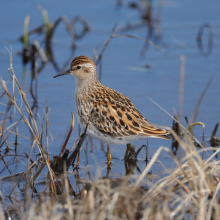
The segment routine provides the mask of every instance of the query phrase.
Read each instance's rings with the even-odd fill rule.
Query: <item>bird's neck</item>
[[[81,79],[76,77],[76,83],[75,92],[75,96],[85,96],[93,92],[100,84],[99,79],[98,81],[97,75],[90,75],[92,76],[85,78],[87,79]]]

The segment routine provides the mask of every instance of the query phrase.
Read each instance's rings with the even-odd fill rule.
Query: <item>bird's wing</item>
[[[157,128],[151,124],[138,112],[136,108],[127,97],[123,96],[123,100],[117,100],[117,99],[109,101],[103,100],[105,101],[98,101],[93,103],[93,110],[89,119],[89,120],[101,133],[107,134],[111,136],[120,138],[121,137],[131,136],[135,135],[152,136],[158,137],[166,139],[171,139],[166,136],[170,132],[165,130]]]

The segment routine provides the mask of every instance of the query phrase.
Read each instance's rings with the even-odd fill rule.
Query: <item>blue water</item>
[[[190,117],[210,77],[215,76],[200,106],[197,119],[205,124],[206,142],[210,138],[213,128],[219,120],[219,113],[220,103],[218,99],[220,92],[219,82],[220,78],[220,64],[219,60],[220,54],[220,16],[219,12],[220,2],[211,3],[207,1],[165,1],[161,10],[160,21],[162,40],[158,41],[151,37],[165,52],[150,45],[144,57],[139,56],[144,44],[141,40],[126,38],[116,38],[112,39],[105,52],[102,59],[102,84],[121,92],[130,98],[137,108],[151,123],[166,126],[172,126],[172,118],[152,102],[149,100],[152,99],[173,116],[175,111],[178,113],[179,107],[180,56],[184,55],[186,59],[185,70],[183,109],[183,116]],[[89,23],[90,31],[76,43],[77,46],[72,58],[78,55],[94,56],[93,48],[98,48],[98,55],[110,35],[113,26],[117,23],[116,33],[133,35],[145,38],[148,29],[144,26],[123,32],[117,31],[129,23],[134,24],[140,21],[140,11],[127,7],[127,2],[120,8],[116,7],[116,1],[84,1],[40,1],[36,3],[47,10],[51,23],[63,14],[69,21],[78,15],[82,16]],[[38,97],[39,107],[38,112],[41,118],[45,118],[43,111],[46,99],[51,110],[49,117],[53,141],[49,139],[49,147],[50,155],[58,154],[66,136],[71,122],[71,110],[75,115],[74,94],[75,83],[74,77],[66,76],[53,79],[57,72],[51,64],[47,64],[38,77]],[[16,76],[21,84],[23,71],[22,58],[18,53],[22,51],[22,44],[17,40],[23,33],[23,25],[26,15],[31,15],[29,31],[44,23],[43,18],[34,1],[5,1],[1,4],[0,13],[2,18],[0,22],[1,31],[0,38],[0,60],[1,78],[6,81],[10,80],[7,70],[9,66],[9,55],[6,49],[12,47],[13,55],[13,65]],[[70,53],[71,39],[62,23],[56,30],[52,43],[52,47],[55,59],[59,66],[63,65],[69,57]],[[210,23],[213,30],[213,44],[212,53],[206,57],[202,56],[198,51],[196,39],[199,27],[206,22]],[[93,149],[88,143],[88,152],[89,164],[95,175],[97,162],[102,171],[102,176],[106,175],[106,154],[102,151],[98,140],[93,139]],[[110,176],[118,176],[125,175],[125,168],[122,160],[126,146],[110,146],[113,160]],[[148,144],[151,157],[161,145],[170,148],[172,142],[157,139],[149,139]],[[25,92],[31,105],[32,99],[29,92],[30,82],[30,64],[27,64],[26,88]],[[29,154],[31,142],[19,137],[19,151],[25,150]],[[173,165],[171,157],[168,153],[163,152],[159,158],[165,166],[169,167]],[[68,148],[72,147],[78,135],[78,123],[77,120],[71,138],[68,144]],[[16,166],[10,161],[9,167],[13,173],[25,171],[26,159],[25,164]],[[83,175],[86,164],[85,150],[81,150],[81,172]],[[164,171],[157,162],[152,169],[154,175]],[[22,123],[19,128],[20,133],[30,137],[29,132]],[[197,138],[201,141],[202,129],[197,126],[194,131]],[[157,14],[159,1],[153,1],[153,17]],[[148,142],[146,140],[132,142],[137,148]],[[37,35],[30,36],[30,42],[36,39],[42,41],[44,37]],[[203,40],[207,46],[207,32],[204,32]],[[141,171],[145,166],[145,162],[139,161]],[[7,168],[0,176],[10,175]],[[144,159],[145,155],[144,150],[138,159]],[[0,105],[0,111],[4,113],[5,107]],[[183,125],[186,126],[185,120],[182,118]],[[37,119],[40,129],[40,118]],[[177,155],[181,159],[181,152]],[[79,24],[77,30],[81,31]],[[82,148],[85,149],[86,141]],[[8,83],[10,89],[12,84]],[[10,143],[15,139],[11,138]],[[37,147],[34,152],[38,152]]]

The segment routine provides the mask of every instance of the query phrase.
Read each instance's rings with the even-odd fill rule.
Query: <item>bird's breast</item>
[[[81,96],[76,96],[75,99],[76,111],[77,117],[79,122],[83,128],[88,124],[89,118],[91,114],[91,112],[93,108],[93,103],[89,100],[85,98],[84,98]]]

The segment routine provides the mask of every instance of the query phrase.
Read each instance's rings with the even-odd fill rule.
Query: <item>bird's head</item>
[[[95,76],[96,78],[96,66],[93,60],[86,56],[81,55],[74,58],[72,62],[71,61],[70,69],[67,70],[53,77],[55,78],[60,76],[69,74],[74,76],[79,79],[82,80],[86,79],[86,78]]]

